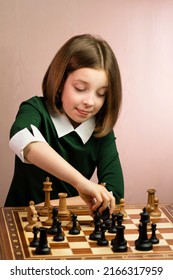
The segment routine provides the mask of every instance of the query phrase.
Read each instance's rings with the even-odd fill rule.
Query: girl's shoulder
[[[20,104],[20,109],[23,108],[23,109],[25,108],[30,110],[34,109],[35,111],[44,112],[42,111],[47,111],[47,108],[46,103],[44,97],[40,96],[34,96],[24,101]]]
[[[41,105],[45,105],[44,97],[40,96],[34,96],[22,102],[21,105],[26,104],[30,104],[34,106]]]

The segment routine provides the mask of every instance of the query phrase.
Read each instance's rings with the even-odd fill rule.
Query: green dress
[[[74,131],[73,131],[62,137],[58,137],[58,133],[47,109],[43,97],[35,96],[21,104],[14,123],[13,124],[10,133],[10,139],[17,133],[25,128],[32,132],[31,124],[35,126],[41,133],[48,144],[69,163],[88,179],[90,179],[96,169],[99,184],[100,183],[105,183],[108,190],[112,192],[116,199],[116,203],[119,203],[119,199],[124,197],[124,184],[122,170],[117,149],[116,146],[114,133],[113,131],[104,137],[100,138],[96,138],[92,135],[86,143],[84,144],[78,134]],[[66,192],[69,197],[76,196],[78,195],[77,189],[65,182],[60,180],[43,170],[31,164],[25,163],[16,155],[14,173],[9,191],[5,203],[5,207],[12,206],[27,206],[32,199],[36,204],[44,201],[45,197],[43,190],[43,183],[48,176],[52,184],[51,199],[58,199],[58,192]]]

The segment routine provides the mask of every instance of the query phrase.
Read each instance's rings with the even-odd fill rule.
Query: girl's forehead
[[[101,87],[107,87],[108,85],[108,80],[107,75],[104,69],[100,69],[86,68],[81,68],[71,73],[69,76],[73,81],[80,82],[97,84]]]

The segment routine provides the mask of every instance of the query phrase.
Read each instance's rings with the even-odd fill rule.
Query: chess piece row
[[[94,216],[94,228],[93,232],[89,235],[89,239],[91,240],[95,240],[99,246],[105,246],[109,245],[109,243],[105,235],[106,230],[110,233],[115,234],[115,238],[112,239],[111,244],[113,252],[123,252],[127,251],[127,242],[124,237],[124,233],[125,227],[126,226],[122,225],[124,215],[121,213],[113,213],[111,219],[107,212],[107,216],[106,216],[102,214],[101,216],[97,210]],[[107,218],[105,219],[102,218]]]
[[[46,254],[50,254],[51,250],[49,246],[48,245],[47,236],[48,234],[53,235],[53,241],[55,241],[59,242],[64,240],[64,236],[62,232],[61,223],[62,222],[58,220],[58,210],[55,206],[52,211],[52,224],[50,228],[42,227],[38,228],[40,227],[34,226],[33,229],[33,235],[34,235],[33,239],[30,243],[30,247],[35,247],[35,254],[39,254],[42,255]],[[77,226],[77,215],[73,214],[72,217],[72,226],[69,230],[69,234],[75,235],[80,233],[80,229]],[[38,236],[39,233],[39,238]]]

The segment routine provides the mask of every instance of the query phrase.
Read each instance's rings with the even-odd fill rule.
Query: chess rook
[[[59,218],[69,216],[70,213],[68,209],[67,208],[66,201],[67,193],[60,193],[58,194],[59,200],[58,215]]]
[[[154,189],[149,189],[147,190],[148,194],[148,200],[146,209],[148,213],[151,213],[154,209],[154,204],[155,194],[156,190]]]

